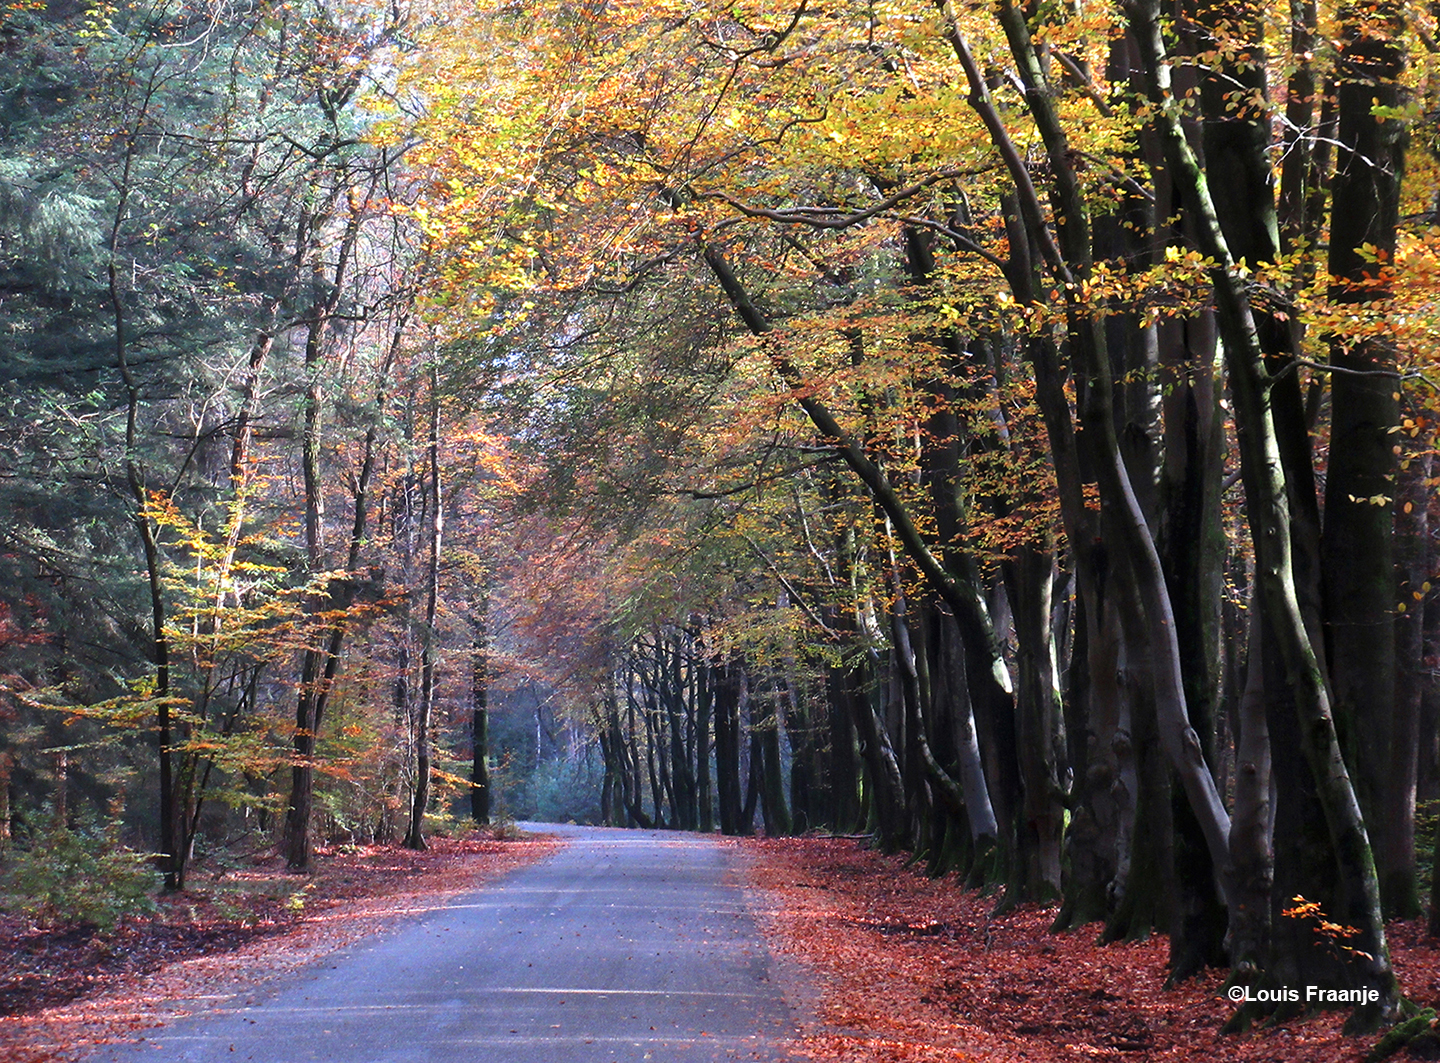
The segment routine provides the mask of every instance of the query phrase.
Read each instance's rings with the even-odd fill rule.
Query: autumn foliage
[[[0,358],[0,494],[14,518],[0,534],[0,837],[31,845],[25,822],[104,808],[180,890],[190,867],[253,835],[275,842],[298,872],[319,843],[401,840],[418,851],[447,819],[539,815],[732,834],[852,833],[993,893],[1000,911],[1053,905],[1056,931],[1090,926],[1116,945],[1165,933],[1169,978],[1226,978],[1246,994],[1307,984],[1374,991],[1349,1028],[1388,1025],[1408,1011],[1384,923],[1423,912],[1435,870],[1426,817],[1440,798],[1439,605],[1435,11],[1422,5],[1130,0],[1093,5],[633,0],[578,4],[71,5],[1,8],[0,318],[16,342]],[[1237,1030],[1293,1009],[1244,1006],[1228,1018]],[[1299,896],[1325,919],[1294,918]]]

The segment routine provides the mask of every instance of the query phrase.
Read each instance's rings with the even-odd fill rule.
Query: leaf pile
[[[1341,1036],[1344,1010],[1321,1013],[1238,1037],[1219,1034],[1231,1008],[1221,993],[1225,972],[1213,970],[1174,989],[1165,988],[1168,942],[1162,934],[1137,942],[1097,946],[1098,926],[1052,935],[1054,909],[1029,906],[995,916],[996,898],[960,888],[953,879],[930,880],[899,856],[886,856],[846,839],[802,838],[746,841],[751,883],[760,890],[773,948],[799,961],[823,991],[814,1013],[804,1024],[797,1051],[807,1058],[862,1063],[904,1063],[961,1059],[987,1063],[1076,1063],[1083,1060],[1162,1060],[1171,1063],[1332,1063],[1361,1060],[1371,1042]],[[1409,998],[1424,1007],[1440,1000],[1440,948],[1417,919],[1388,927],[1395,967]]]

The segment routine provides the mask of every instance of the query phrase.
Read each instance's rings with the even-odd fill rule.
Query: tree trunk
[[[1387,835],[1391,849],[1377,865],[1392,869],[1388,888],[1382,871],[1382,897],[1412,897],[1418,915],[1420,891],[1416,861],[1416,834],[1415,811],[1418,797],[1422,709],[1427,678],[1424,643],[1426,614],[1430,597],[1427,588],[1430,574],[1427,547],[1431,532],[1428,482],[1433,463],[1432,454],[1413,454],[1400,463],[1396,539],[1400,559],[1399,614],[1396,619],[1397,682],[1395,732],[1392,739],[1385,806],[1393,808],[1403,806],[1411,811],[1402,824]]]
[[[1391,805],[1385,798],[1405,796],[1386,785],[1391,773],[1392,744],[1398,737],[1395,696],[1395,580],[1393,544],[1399,421],[1399,386],[1393,342],[1382,336],[1360,338],[1337,336],[1331,343],[1331,426],[1322,545],[1326,626],[1335,714],[1342,728],[1350,729],[1357,791],[1368,823],[1373,824],[1382,892],[1387,911],[1403,917],[1419,911],[1408,867],[1387,863],[1402,847],[1393,835],[1413,829],[1413,806],[1407,799]],[[1340,304],[1389,300],[1392,294],[1391,271],[1396,243],[1406,123],[1375,109],[1399,107],[1404,60],[1402,11],[1387,0],[1369,9],[1348,8],[1339,60],[1339,132],[1332,189],[1329,269],[1334,281],[1331,296]]]
[[[1161,32],[1159,0],[1128,0],[1125,9],[1130,30],[1136,37],[1167,160],[1196,229],[1201,251],[1217,263],[1212,273],[1220,327],[1230,371],[1249,523],[1255,551],[1257,582],[1266,623],[1274,633],[1278,672],[1272,672],[1266,656],[1266,680],[1277,679],[1295,701],[1299,745],[1315,783],[1333,847],[1334,869],[1341,893],[1350,901],[1347,910],[1329,915],[1359,930],[1345,966],[1351,985],[1376,990],[1378,1002],[1358,1007],[1351,1019],[1354,1026],[1371,1026],[1395,1015],[1400,993],[1388,957],[1373,858],[1360,809],[1342,757],[1322,671],[1305,626],[1295,588],[1290,519],[1285,480],[1267,386],[1270,381],[1244,281],[1226,244],[1204,177],[1178,119]]]
[[[477,825],[486,826],[490,825],[492,810],[491,775],[489,763],[489,647],[486,600],[482,599],[478,611],[472,615],[471,678],[472,721],[471,740],[472,766],[470,792],[472,818]],[[606,756],[606,773],[607,797],[612,795],[609,787],[614,778],[609,756]]]
[[[786,795],[781,753],[781,718],[776,705],[779,693],[771,683],[760,697],[752,701],[752,709],[758,709],[758,713],[752,718],[752,774],[756,767],[754,759],[758,754],[760,761],[761,805],[766,836],[772,837],[786,836],[793,833],[793,823]]]
[[[155,669],[156,733],[159,786],[160,848],[164,887],[168,892],[184,889],[185,853],[177,835],[186,810],[177,807],[175,776],[174,727],[170,694],[170,644],[166,630],[166,606],[161,578],[161,560],[154,525],[149,512],[150,500],[145,468],[139,453],[139,424],[142,390],[131,368],[125,294],[122,290],[119,256],[120,233],[127,219],[132,175],[137,148],[135,132],[127,136],[119,192],[109,239],[108,294],[113,327],[113,347],[126,395],[125,474],[134,508],[131,516],[140,537],[145,563],[150,612],[150,632],[148,655]]]
[[[741,833],[741,808],[742,804],[739,738],[739,711],[742,694],[738,663],[731,661],[716,667],[714,710],[714,721],[718,811],[722,834],[732,836]]]
[[[706,662],[697,660],[691,667],[696,687],[695,742],[697,803],[698,807],[698,829],[704,833],[711,833],[715,828],[715,815],[711,765],[711,733],[717,698],[713,670]]]
[[[1053,565],[1051,553],[1027,546],[1021,548],[1014,568],[1012,601],[1015,615],[1018,688],[1016,703],[1017,732],[1016,743],[1023,789],[1023,803],[1020,822],[1021,842],[1017,855],[1028,864],[1023,873],[1026,900],[1048,903],[1061,896],[1061,845],[1064,822],[1064,806],[1056,760],[1063,747],[1062,715],[1055,669],[1053,633],[1051,627],[1051,596]]]
[[[1273,845],[1275,812],[1272,796],[1274,789],[1259,606],[1257,602],[1251,611],[1247,678],[1239,703],[1231,845],[1234,874],[1230,954],[1233,984],[1249,986],[1258,984],[1270,954],[1271,920],[1270,904],[1274,883],[1275,865]]]
[[[1216,352],[1213,318],[1207,314],[1182,320],[1178,325],[1157,327],[1162,370],[1165,435],[1160,480],[1161,525],[1156,541],[1175,613],[1188,712],[1209,763],[1217,766],[1216,723],[1221,707],[1221,612],[1225,542],[1221,507],[1224,431],[1213,368]],[[1171,811],[1175,830],[1176,923],[1171,927],[1170,978],[1173,983],[1190,977],[1207,966],[1224,966],[1227,912],[1215,884],[1215,869],[1199,823],[1178,792]],[[1231,860],[1237,859],[1232,805]]]
[[[424,832],[424,818],[429,806],[431,789],[431,731],[436,701],[436,671],[439,652],[439,634],[437,626],[444,519],[440,459],[441,414],[438,390],[438,370],[432,365],[430,373],[431,406],[430,429],[427,450],[429,537],[426,576],[426,605],[422,645],[420,710],[415,724],[416,780],[409,827],[405,841],[407,848],[422,850],[427,848]]]

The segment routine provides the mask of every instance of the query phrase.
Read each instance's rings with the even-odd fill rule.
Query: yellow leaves
[[[1206,268],[1214,262],[1192,248],[1187,248],[1174,244],[1166,245],[1164,256],[1166,262],[1173,265]]]
[[[1308,922],[1320,943],[1337,953],[1343,952],[1370,959],[1369,954],[1345,943],[1347,939],[1361,934],[1359,928],[1337,923],[1327,918],[1319,902],[1309,901],[1299,894],[1292,899],[1293,907],[1282,910],[1282,917]]]

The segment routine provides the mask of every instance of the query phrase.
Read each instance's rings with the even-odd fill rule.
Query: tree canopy
[[[1422,911],[1435,842],[1416,829],[1440,797],[1437,407],[1440,251],[1435,12],[1424,5],[1127,0],[1115,4],[674,2],[89,4],[52,0],[0,13],[0,315],[11,341],[0,354],[0,566],[0,758],[8,823],[84,797],[119,814],[177,888],[195,851],[244,830],[269,833],[301,869],[317,836],[423,839],[444,816],[518,814],[692,830],[864,833],[1003,898],[1056,904],[1056,931],[1102,921],[1107,940],[1168,932],[1173,978],[1227,964],[1237,985],[1366,988],[1356,1030],[1401,1013],[1383,921]]]

